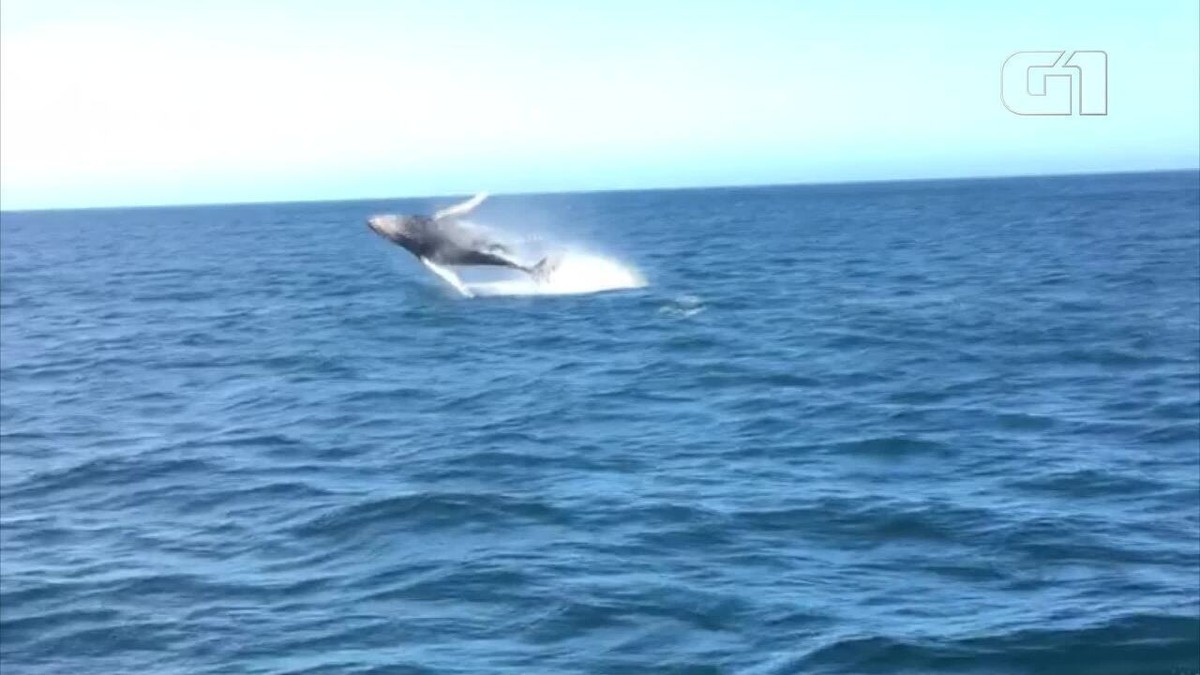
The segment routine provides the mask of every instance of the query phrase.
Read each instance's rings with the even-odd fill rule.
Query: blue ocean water
[[[4,213],[0,225],[0,658],[3,673],[1195,673],[1200,670],[1200,173],[1177,173],[495,197],[478,211],[479,222],[580,244],[641,273],[645,287],[571,295],[461,298],[363,225],[373,211],[426,211],[449,201],[423,200]]]

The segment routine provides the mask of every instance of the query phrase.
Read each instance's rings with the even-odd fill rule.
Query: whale
[[[521,271],[540,281],[545,279],[554,266],[549,255],[533,265],[523,264],[516,256],[510,246],[501,241],[490,231],[463,220],[487,198],[487,193],[479,193],[469,199],[437,211],[430,215],[377,214],[367,217],[367,225],[373,232],[410,252],[426,267],[461,291],[466,290],[447,267],[456,266],[488,266],[503,267]]]

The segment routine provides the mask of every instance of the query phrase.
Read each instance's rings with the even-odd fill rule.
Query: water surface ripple
[[[425,201],[4,213],[0,229],[0,491],[0,662],[6,675],[54,673],[1197,673],[1200,660],[1200,178],[1192,173],[495,197],[478,216],[513,229],[529,223],[639,268],[646,288],[557,297],[458,298],[362,225],[368,212],[429,208]]]

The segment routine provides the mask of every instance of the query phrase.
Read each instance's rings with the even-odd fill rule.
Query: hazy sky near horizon
[[[1193,168],[1200,160],[1200,4],[1193,0],[1112,3],[1075,1],[937,2],[926,0],[843,3],[668,0],[587,2],[343,0],[336,2],[5,0],[0,21],[0,204],[4,209],[153,204],[326,199],[507,192]],[[1000,100],[1000,67],[1014,50],[1106,50],[1109,114],[1103,117],[1023,117],[1009,113]]]

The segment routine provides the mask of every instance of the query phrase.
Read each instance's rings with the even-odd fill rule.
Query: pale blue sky
[[[4,0],[0,25],[0,195],[4,209],[87,206],[391,197],[488,191],[512,192],[1193,168],[1200,162],[1200,4],[1196,0],[1127,2],[857,2],[634,0],[581,2],[449,0],[441,1],[236,2]],[[1107,50],[1110,112],[1107,117],[1019,117],[1001,105],[1000,66],[1014,50]]]

